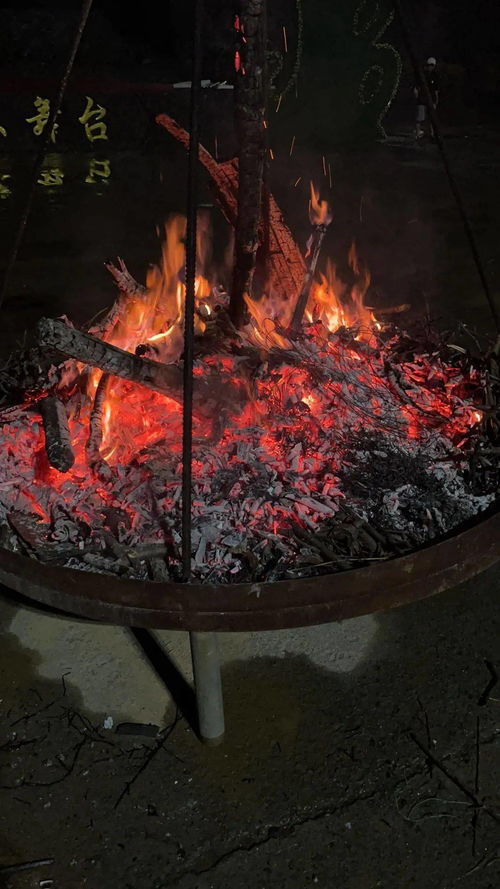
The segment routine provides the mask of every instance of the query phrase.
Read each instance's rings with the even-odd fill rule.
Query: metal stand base
[[[225,727],[221,676],[216,634],[212,632],[190,632],[190,640],[198,717],[199,736],[206,743],[215,745],[223,742]]]

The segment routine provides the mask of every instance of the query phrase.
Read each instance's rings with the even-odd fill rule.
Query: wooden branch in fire
[[[66,357],[71,357],[82,363],[99,368],[109,374],[119,377],[161,393],[171,398],[177,402],[182,404],[182,369],[176,365],[169,365],[138,356],[105,342],[92,335],[78,330],[57,319],[42,318],[38,325],[38,339],[40,344],[53,347]],[[196,414],[213,417],[215,408],[219,409],[224,405],[241,403],[244,397],[244,387],[225,381],[221,382],[217,377],[209,375],[195,379],[194,401]]]
[[[269,286],[284,299],[292,302],[300,291],[306,268],[305,262],[289,228],[284,221],[282,213],[273,196],[269,195],[269,255],[270,277]],[[212,180],[217,201],[226,219],[231,226],[235,228],[237,215],[238,171],[238,161],[234,160],[218,163],[204,147],[200,146],[199,159]],[[165,114],[159,114],[155,121],[187,148],[189,144],[189,134],[172,118]],[[264,239],[263,222],[261,218],[259,228],[259,239],[262,244]]]
[[[105,263],[105,267],[110,273],[114,279],[120,292],[119,296],[109,310],[101,320],[90,328],[89,332],[98,338],[105,339],[110,336],[123,313],[126,303],[132,298],[136,298],[143,299],[148,292],[147,288],[135,280],[129,272],[123,259],[118,256],[118,267],[111,262]]]
[[[64,405],[55,395],[49,395],[39,402],[45,436],[45,448],[50,465],[61,472],[66,472],[73,466],[75,458],[70,436],[67,413]]]
[[[136,296],[143,297],[147,292],[147,288],[138,282],[133,277],[128,270],[123,258],[118,257],[118,267],[111,262],[105,263],[105,267],[110,273],[114,279],[120,291],[124,294],[130,297]]]
[[[323,241],[328,227],[328,223],[314,225],[311,237],[310,250],[310,259],[299,296],[296,303],[293,313],[290,328],[290,333],[297,333],[300,328],[309,297]]]
[[[74,358],[79,361],[125,379],[164,393],[178,400],[182,400],[182,372],[180,368],[141,358],[135,355],[103,341],[92,335],[78,330],[57,319],[42,318],[38,325],[38,337],[41,344],[55,347],[61,354]]]

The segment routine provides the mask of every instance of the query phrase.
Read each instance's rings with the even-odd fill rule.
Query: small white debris
[[[112,729],[114,725],[114,721],[112,716],[107,716],[104,720],[103,724],[103,728],[108,730]]]

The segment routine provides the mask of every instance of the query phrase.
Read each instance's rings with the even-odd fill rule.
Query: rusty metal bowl
[[[272,630],[325,623],[392,608],[442,592],[474,576],[500,560],[500,511],[496,510],[484,515],[476,522],[430,545],[402,557],[376,562],[361,568],[323,576],[271,582],[218,585],[206,584],[155,583],[136,581],[41,564],[24,556],[0,548],[0,583],[30,600],[72,615],[114,624],[138,627],[172,629],[203,632]]]

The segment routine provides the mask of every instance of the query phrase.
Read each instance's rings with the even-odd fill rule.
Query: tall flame
[[[167,220],[160,264],[147,270],[146,293],[126,298],[118,322],[106,338],[108,342],[130,352],[134,352],[139,345],[151,350],[150,357],[169,363],[178,360],[183,350],[183,321],[185,298],[185,287],[184,280],[186,219],[182,216],[174,216]],[[101,447],[103,455],[108,459],[116,453],[117,459],[127,446],[132,436],[143,433],[148,436],[148,414],[140,398],[134,408],[135,414],[132,420],[133,410],[129,411],[129,421],[124,425],[121,415],[119,425],[115,419],[124,412],[123,399],[124,383],[113,376],[108,384],[103,408],[102,439]],[[212,289],[207,277],[211,254],[211,232],[208,218],[200,214],[197,232],[197,275],[195,285],[196,307],[205,306],[207,316],[211,312],[209,304]],[[87,389],[90,403],[92,403],[102,372],[96,369],[89,374]],[[202,333],[205,329],[205,322],[197,314],[195,324],[196,333]],[[150,399],[161,404],[167,400],[155,393]]]
[[[373,332],[372,328],[374,320],[373,315],[369,309],[364,305],[364,299],[371,282],[371,276],[369,270],[364,266],[360,262],[354,241],[350,249],[348,256],[349,263],[355,276],[355,281],[351,290],[351,303],[348,314],[348,324],[352,325],[357,324],[360,329],[359,338],[370,342],[373,338]]]
[[[132,353],[141,345],[143,353],[153,359],[168,363],[177,361],[182,355],[185,295],[184,279],[186,220],[184,216],[172,216],[166,223],[161,262],[148,270],[146,292],[126,299],[119,320],[107,337],[110,343]],[[326,335],[343,326],[355,326],[357,338],[370,342],[373,336],[373,316],[363,303],[370,283],[370,274],[360,262],[354,244],[349,253],[349,261],[354,277],[351,289],[338,277],[333,261],[328,260],[324,271],[313,281],[305,316],[307,322],[321,323]],[[171,401],[157,394],[151,395],[146,406],[140,398],[134,399],[129,391],[124,399],[124,382],[112,377],[108,383],[103,411],[102,455],[119,460],[131,445],[130,437],[139,435],[142,441],[149,441],[155,432],[150,412],[169,401],[169,411],[179,412]],[[255,299],[245,298],[250,318],[245,330],[247,338],[261,350],[289,348],[291,344],[283,332],[289,326],[291,302],[278,297],[272,291]],[[212,261],[212,234],[208,216],[200,216],[197,233],[197,274],[195,288],[195,329],[197,334],[203,333],[216,307],[217,291]],[[310,190],[309,215],[312,225],[328,225],[332,218],[330,207],[311,181]],[[89,404],[92,403],[101,374],[100,370],[92,370],[88,379]]]
[[[328,259],[325,272],[320,274],[320,281],[314,281],[306,312],[306,317],[310,322],[320,320],[328,331],[333,332],[346,323],[346,312],[343,298],[346,290],[346,286],[337,275],[333,261]]]

